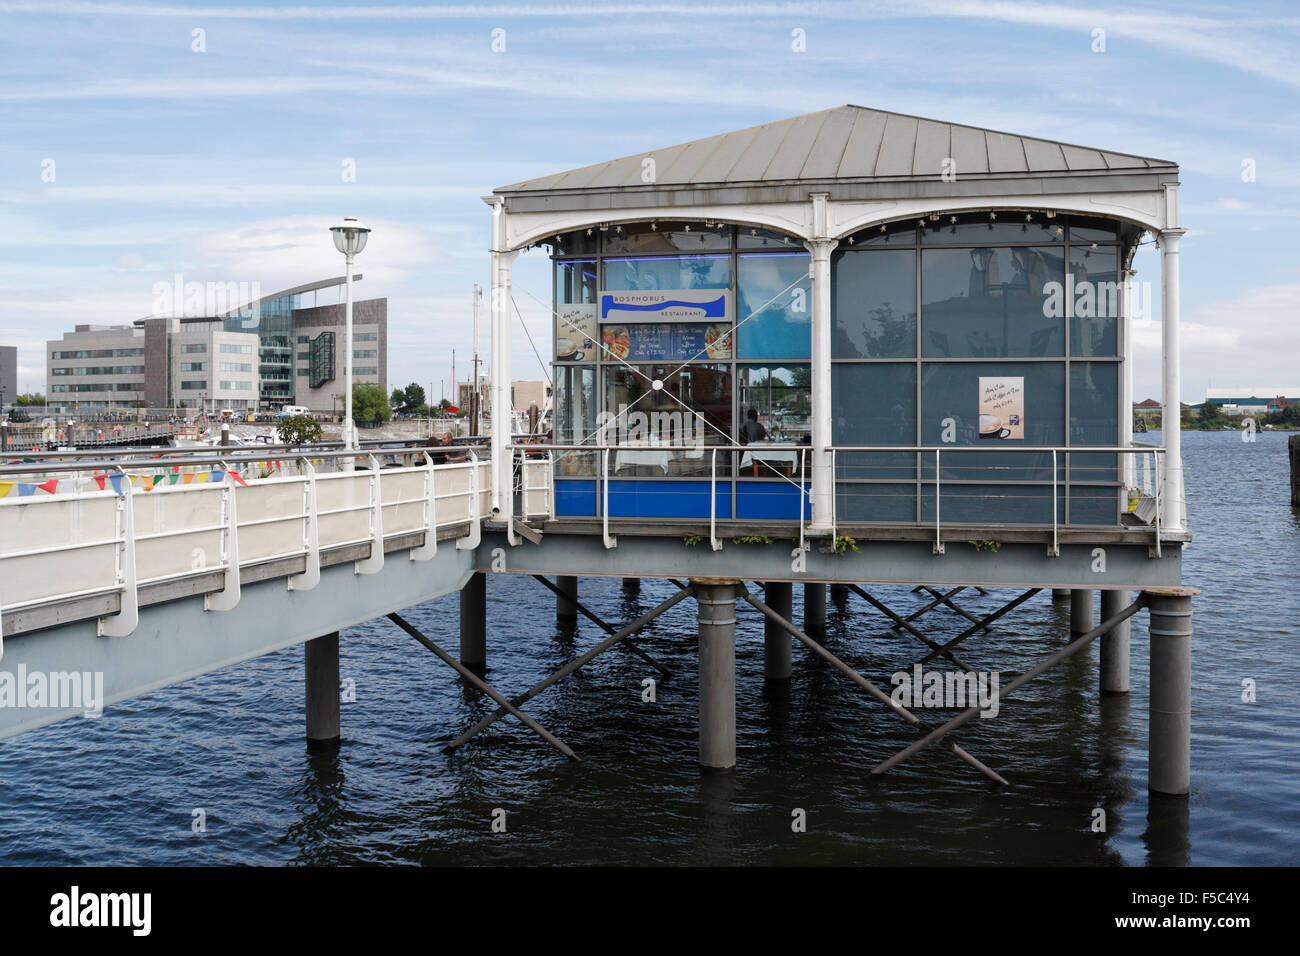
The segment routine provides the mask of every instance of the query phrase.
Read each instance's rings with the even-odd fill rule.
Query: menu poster
[[[605,325],[601,328],[604,346],[603,361],[646,361],[730,359],[732,355],[730,326],[725,324],[641,324]]]
[[[979,435],[981,439],[1006,440],[1024,438],[1024,377],[980,377],[978,381],[979,397]]]
[[[557,307],[557,327],[555,340],[556,360],[561,361],[592,361],[596,360],[597,330],[597,307],[595,303],[563,304]]]

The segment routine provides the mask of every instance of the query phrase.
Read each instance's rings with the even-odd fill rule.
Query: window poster
[[[728,289],[688,289],[684,290],[659,290],[601,291],[598,296],[601,339],[604,347],[603,359],[612,361],[711,360],[731,358],[733,341],[731,297]]]
[[[979,397],[979,435],[981,439],[1003,440],[1024,439],[1024,377],[980,377],[978,381]]]
[[[557,307],[556,356],[557,361],[592,361],[596,360],[597,340],[597,307],[595,303],[562,304]]]

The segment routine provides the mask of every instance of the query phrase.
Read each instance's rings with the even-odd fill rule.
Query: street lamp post
[[[345,217],[342,223],[331,227],[334,243],[338,251],[345,255],[346,263],[345,349],[345,417],[343,435],[345,448],[350,451],[356,450],[357,446],[353,416],[353,341],[352,318],[353,310],[352,275],[355,256],[364,250],[371,230],[359,222],[356,217]],[[350,456],[345,462],[345,470],[352,470],[356,460]]]

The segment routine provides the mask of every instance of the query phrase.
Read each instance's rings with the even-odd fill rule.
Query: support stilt
[[[486,574],[474,573],[460,592],[460,622],[459,655],[461,663],[480,674],[486,672]]]
[[[1150,611],[1149,788],[1152,792],[1174,796],[1187,796],[1190,788],[1191,647],[1192,619],[1191,596],[1200,592],[1191,587],[1153,589],[1144,592]]]
[[[624,577],[622,580],[622,589],[625,596],[632,597],[639,595],[641,586],[641,579],[634,577]]]
[[[693,579],[698,606],[699,664],[699,762],[704,767],[722,769],[734,767],[736,762],[735,665],[735,606],[737,582],[731,579]]]
[[[784,628],[772,621],[765,619],[765,679],[769,682],[782,682],[790,680],[792,673],[792,647],[790,634]],[[767,582],[764,587],[764,599],[766,604],[787,620],[792,618],[792,585],[788,582]]]
[[[1100,638],[1100,689],[1103,694],[1127,694],[1129,690],[1130,660],[1130,622],[1126,620]],[[1125,590],[1116,591],[1104,590],[1101,594],[1101,618],[1106,621],[1129,603],[1129,592]]]
[[[804,584],[804,631],[819,641],[824,641],[826,636],[826,585],[822,583]]]
[[[335,632],[309,641],[305,643],[306,735],[309,744],[325,744],[337,742],[341,736],[340,702],[339,633]]]
[[[569,625],[575,623],[578,615],[577,605],[578,589],[577,576],[557,576],[555,583],[559,589],[557,593],[556,615],[558,623]]]
[[[1063,602],[1069,600],[1071,593],[1070,589],[1053,588],[1051,593],[1053,602]]]
[[[1071,624],[1071,635],[1075,636],[1087,632],[1093,628],[1095,621],[1094,613],[1095,593],[1092,589],[1073,589],[1071,593],[1070,602]]]

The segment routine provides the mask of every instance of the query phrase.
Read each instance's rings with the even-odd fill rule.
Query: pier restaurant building
[[[850,526],[1126,528],[1158,522],[1174,538],[1186,531],[1177,420],[1150,456],[1131,451],[1132,261],[1139,242],[1149,234],[1161,248],[1165,405],[1178,407],[1178,167],[1171,162],[847,105],[504,186],[491,195],[496,387],[509,382],[510,266],[519,251],[544,247],[554,262],[554,506],[556,519],[657,522],[707,519],[726,528],[797,520],[815,531]],[[498,468],[508,468],[507,435],[496,433]],[[517,509],[510,495],[498,496],[503,517]]]

